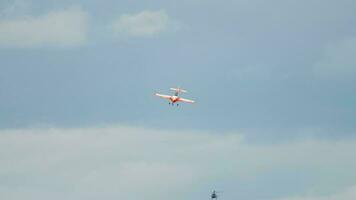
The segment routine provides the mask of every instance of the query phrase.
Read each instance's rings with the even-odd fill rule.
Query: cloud
[[[121,16],[115,21],[111,25],[112,30],[113,30],[115,35],[119,37],[151,37],[166,31],[170,25],[171,21],[170,17],[167,15],[165,11],[161,10],[159,11],[143,11],[139,13],[133,14],[125,14]]]
[[[253,190],[258,189],[256,182],[263,180],[269,174],[273,174],[273,181],[279,177],[277,172],[282,171],[281,176],[286,176],[285,172],[289,170],[293,173],[298,170],[300,175],[309,175],[316,180],[309,180],[322,188],[328,176],[340,176],[333,178],[332,187],[339,188],[341,183],[355,180],[355,165],[356,140],[342,141],[322,141],[318,140],[298,141],[272,145],[250,144],[239,134],[222,134],[184,131],[158,130],[117,126],[100,128],[38,129],[0,130],[0,199],[7,199],[103,199],[153,199],[157,200],[170,199],[195,199],[191,196],[197,191],[209,191],[213,188],[206,186],[220,181],[219,185],[233,184],[233,187],[243,187],[240,182],[253,184]],[[276,193],[289,183],[284,182],[277,186]],[[291,179],[290,184],[296,181]]]
[[[318,78],[335,80],[354,79],[356,76],[356,38],[349,38],[338,43],[327,46],[323,54],[322,59],[315,64],[314,69],[315,74]]]
[[[41,16],[30,16],[12,19],[6,19],[0,20],[0,46],[5,47],[31,47],[54,46],[73,46],[85,44],[87,37],[87,13],[77,7],[72,7],[61,11],[53,11]]]
[[[356,199],[356,185],[351,187],[350,187],[345,190],[344,191],[329,195],[319,196],[311,196],[299,197],[295,197],[280,199],[283,200],[349,200]]]

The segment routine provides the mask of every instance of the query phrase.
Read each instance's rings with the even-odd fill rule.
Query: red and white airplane
[[[182,98],[178,95],[181,93],[186,93],[187,91],[183,89],[179,88],[171,88],[169,89],[175,91],[174,95],[170,96],[171,95],[167,95],[156,93],[155,94],[156,96],[169,100],[169,104],[173,106],[176,102],[177,104],[176,103],[177,107],[179,105],[178,102],[194,103],[195,101],[193,100]]]

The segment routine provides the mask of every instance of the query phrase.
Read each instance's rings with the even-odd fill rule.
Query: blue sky
[[[46,165],[48,173],[38,172],[39,181],[28,177],[42,163],[51,162],[51,154],[58,159],[53,162],[65,167],[57,169],[65,174],[78,175],[78,190],[63,190],[58,197],[73,199],[88,198],[83,194],[91,187],[101,187],[97,195],[107,193],[110,200],[119,194],[106,184],[85,185],[82,181],[98,172],[92,181],[114,182],[107,173],[100,175],[102,168],[133,170],[144,177],[165,169],[167,174],[191,173],[184,180],[172,175],[170,194],[186,194],[188,199],[195,199],[216,187],[228,190],[223,194],[231,198],[258,199],[303,199],[346,198],[355,194],[353,162],[356,125],[355,121],[356,41],[356,3],[352,1],[303,1],[207,1],[104,1],[0,1],[0,129],[3,145],[1,163],[24,162],[24,167],[14,171],[0,167],[1,176],[8,180],[0,183],[4,195],[20,194],[12,199],[19,199],[27,192],[37,199],[38,186],[56,176],[59,182],[50,182],[45,193],[51,196],[58,188],[72,188],[65,176],[57,175],[53,165]],[[94,138],[99,137],[103,142],[120,141],[130,137],[130,132],[149,139],[153,133],[156,156],[141,155],[151,146],[144,146],[136,150],[126,147],[109,146],[108,160],[105,165],[95,169],[84,167],[83,174],[68,169],[73,158],[91,165],[101,159],[101,154],[94,155],[92,160],[68,153],[60,154],[59,149],[69,146],[80,156],[103,150]],[[168,88],[179,85],[189,91],[185,96],[197,100],[196,104],[172,108],[164,101],[153,96],[153,92],[169,93]],[[147,194],[147,198],[166,199],[165,193],[153,197],[142,183],[135,191],[135,177],[120,171],[109,170],[118,180],[122,176],[134,185],[120,190]],[[195,147],[213,153],[216,149],[220,163],[196,176],[196,168],[207,162],[208,158],[200,158]],[[50,152],[34,163],[22,159],[21,153],[38,146]],[[294,164],[278,151],[295,154],[298,148],[307,146],[312,154],[302,149]],[[165,142],[172,144],[174,158],[170,159],[160,151],[165,151]],[[137,151],[138,156],[132,161],[130,154],[117,156],[112,151]],[[207,148],[197,139],[190,142],[185,152],[185,138],[206,138]],[[195,185],[192,189],[182,188],[190,178]],[[241,180],[240,168],[247,169],[248,178]],[[53,148],[33,140],[27,141],[28,137],[51,143]],[[142,145],[136,137],[128,140],[134,145]],[[242,138],[234,143],[229,144],[229,137]],[[237,169],[222,170],[228,163]],[[36,157],[38,152],[30,150],[29,157]],[[89,149],[80,140],[94,144]],[[150,189],[159,191],[161,182],[157,181],[157,186]],[[330,154],[334,160],[329,162],[324,156]],[[246,150],[242,153],[233,146],[240,146]],[[225,144],[216,148],[214,140]],[[159,138],[174,134],[163,142]],[[26,147],[14,145],[22,140]],[[28,178],[28,185],[22,181],[23,176]],[[70,141],[73,134],[78,140]],[[110,134],[100,135],[109,129]],[[340,170],[346,166],[345,175]],[[14,154],[7,158],[7,151]],[[127,199],[138,199],[134,195]],[[325,171],[317,170],[326,166]],[[111,132],[121,132],[117,136]],[[63,145],[56,143],[57,138]],[[260,197],[255,190],[261,191]]]

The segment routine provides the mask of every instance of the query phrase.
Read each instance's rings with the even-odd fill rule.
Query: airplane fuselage
[[[174,103],[178,101],[179,101],[179,97],[174,95],[175,96],[171,96],[170,99],[171,102]]]

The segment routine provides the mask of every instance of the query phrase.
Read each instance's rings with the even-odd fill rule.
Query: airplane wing
[[[179,98],[179,102],[180,101],[188,103],[193,103],[196,101],[193,100],[181,98]]]
[[[165,95],[157,93],[155,95],[162,98],[166,99],[170,99],[172,97],[169,95]]]

